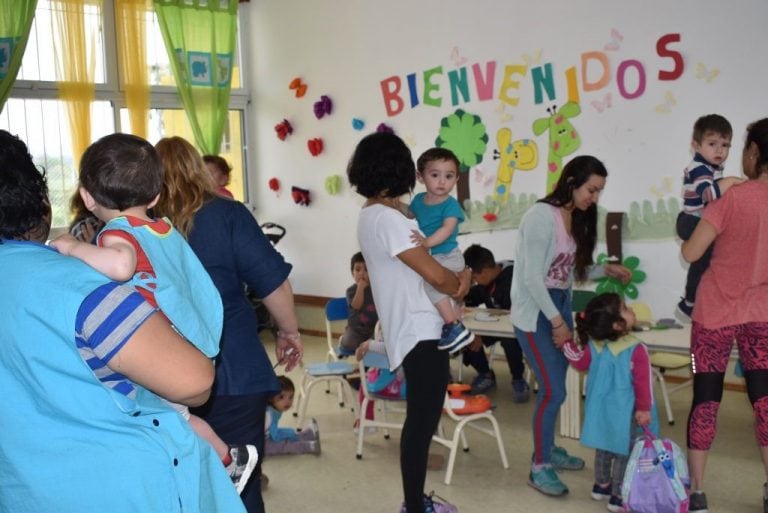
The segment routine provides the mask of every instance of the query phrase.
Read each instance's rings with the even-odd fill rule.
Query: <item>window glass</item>
[[[46,172],[53,215],[51,224],[55,228],[66,227],[69,223],[69,199],[76,189],[78,173],[73,159],[68,117],[65,103],[57,100],[25,99],[9,98],[0,116],[0,128],[16,135],[27,144],[34,162]],[[94,140],[115,131],[110,103],[105,101],[95,101],[91,107],[92,136]]]

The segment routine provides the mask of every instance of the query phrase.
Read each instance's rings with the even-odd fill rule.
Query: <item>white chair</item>
[[[361,379],[361,390],[363,390],[363,401],[359,409],[356,458],[362,459],[363,443],[366,432],[369,427],[377,427],[383,429],[385,439],[389,439],[389,429],[402,429],[403,419],[392,420],[390,416],[394,409],[400,414],[404,413],[403,406],[405,402],[403,399],[393,399],[389,397],[382,397],[370,392],[365,379],[365,368],[389,368],[389,363],[386,355],[369,351],[359,363]],[[438,428],[438,433],[433,436],[433,441],[448,448],[450,452],[444,483],[450,484],[455,464],[456,456],[460,444],[465,453],[469,451],[469,446],[463,428],[468,427],[492,437],[496,438],[503,468],[507,469],[509,466],[498,424],[491,409],[479,413],[457,414],[452,407],[447,391],[443,408],[446,416],[455,423],[450,438],[446,436],[442,420]],[[370,401],[376,401],[378,412],[383,416],[379,419],[365,419],[365,413]],[[483,422],[488,422],[490,427],[482,426]],[[397,404],[396,408],[392,408],[393,404]]]
[[[338,360],[339,355],[334,349],[332,330],[332,322],[346,320],[348,316],[348,310],[345,298],[333,298],[326,305],[326,327],[327,343],[329,349],[325,363],[314,363],[307,366],[297,393],[296,408],[293,415],[299,417],[298,425],[304,425],[307,407],[312,390],[318,383],[326,382],[326,393],[330,393],[330,384],[335,382],[338,386],[338,396],[339,406],[343,408],[345,404],[345,394],[354,413],[355,395],[347,379],[356,373],[357,367],[350,363]]]
[[[496,439],[497,445],[503,468],[508,470],[509,466],[508,461],[498,424],[490,408],[483,412],[463,414],[455,413],[450,396],[446,393],[444,408],[444,414],[455,423],[450,439],[446,437],[443,421],[438,427],[438,433],[433,436],[433,441],[446,447],[450,450],[444,482],[448,486],[451,482],[457,453],[460,445],[464,452],[469,452],[469,447],[464,430],[467,427]],[[486,420],[490,426],[483,426]]]
[[[386,355],[369,350],[359,362],[360,385],[363,397],[358,413],[358,425],[356,459],[362,459],[364,437],[370,428],[382,428],[385,440],[390,438],[389,429],[402,429],[405,411],[405,399],[399,399],[378,395],[370,391],[366,379],[366,370],[371,369],[389,369],[389,362]],[[373,401],[378,411],[374,413],[374,419],[365,418],[368,406]],[[399,418],[393,420],[391,416],[395,412]],[[378,419],[376,413],[381,414]]]

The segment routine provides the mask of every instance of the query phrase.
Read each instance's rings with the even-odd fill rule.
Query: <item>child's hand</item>
[[[605,264],[604,269],[607,276],[615,278],[619,280],[624,284],[627,284],[630,280],[632,276],[632,271],[626,267],[620,264],[610,263],[609,264]]]
[[[423,234],[417,230],[412,230],[411,241],[419,246],[423,246],[426,238],[425,238]]]
[[[63,234],[50,242],[50,246],[55,248],[63,255],[71,255],[72,251],[74,247],[81,243],[76,238],[69,234]]]
[[[370,283],[368,278],[364,276],[360,276],[356,282],[357,286],[363,289],[370,286]]]
[[[651,422],[651,416],[650,411],[643,411],[639,410],[635,412],[635,419],[636,423],[640,426],[648,426]]]
[[[358,361],[362,360],[366,353],[367,353],[369,349],[369,344],[370,342],[371,341],[367,340],[362,343],[358,347],[355,352],[355,357],[357,361]]]

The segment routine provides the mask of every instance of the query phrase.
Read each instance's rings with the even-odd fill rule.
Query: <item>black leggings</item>
[[[439,351],[435,340],[419,342],[407,355],[402,363],[407,385],[406,395],[407,403],[407,413],[401,436],[400,453],[401,471],[406,508],[409,513],[423,513],[423,498],[429,448],[432,437],[435,432],[440,419],[446,390],[449,380],[449,358],[448,351]]]

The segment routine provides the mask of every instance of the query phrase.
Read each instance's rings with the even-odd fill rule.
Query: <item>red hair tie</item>
[[[582,311],[577,314],[577,318],[581,320],[584,320],[586,316],[585,311]]]

